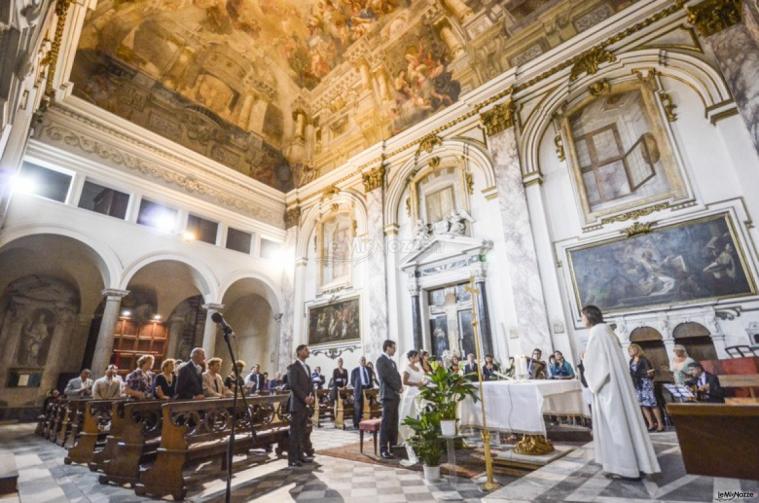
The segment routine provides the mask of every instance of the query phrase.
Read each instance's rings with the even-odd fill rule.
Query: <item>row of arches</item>
[[[711,336],[711,332],[704,326],[695,322],[685,322],[677,325],[672,332],[673,343],[683,345],[690,356],[696,361],[715,360],[719,358]],[[629,341],[640,345],[656,369],[670,369],[669,355],[661,333],[655,328],[648,326],[640,326],[630,332]],[[669,377],[665,371],[657,373],[663,380]]]

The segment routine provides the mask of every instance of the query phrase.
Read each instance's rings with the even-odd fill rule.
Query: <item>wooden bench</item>
[[[46,402],[44,409],[38,416],[38,422],[35,430],[35,434],[43,437],[47,438],[47,431],[50,426],[52,418],[54,414],[54,410],[56,409],[58,400],[56,399],[51,399]]]
[[[55,403],[49,423],[44,436],[51,441],[55,441],[63,421],[63,418],[66,413],[68,403],[68,399],[60,399]]]
[[[726,397],[725,402],[730,405],[759,403],[759,400],[756,396],[755,388],[759,388],[759,374],[724,374],[718,376],[721,387],[728,389],[747,389],[750,397]]]
[[[74,444],[79,433],[83,417],[84,406],[90,399],[69,399],[66,405],[56,439],[56,443],[62,447],[66,447]]]
[[[317,400],[315,401],[314,410],[314,414],[312,418],[312,424],[316,427],[321,427],[321,424],[329,420],[334,420],[334,404],[331,398],[331,390],[327,389],[320,389],[315,391]]]
[[[372,388],[363,390],[363,399],[362,420],[366,420],[381,417],[382,413],[382,407],[379,398],[379,389],[375,388]]]
[[[336,398],[334,408],[334,423],[336,428],[345,429],[345,418],[352,418],[353,414],[354,402],[353,389],[345,387],[337,390]]]
[[[63,459],[65,464],[77,463],[88,464],[93,460],[97,447],[102,447],[110,430],[111,416],[114,400],[86,400],[84,405],[81,431],[73,446],[69,448],[67,456]]]
[[[759,475],[759,456],[756,449],[759,444],[759,405],[732,405],[709,403],[669,403],[666,408],[674,423],[685,466],[686,472],[690,474],[755,480]]]
[[[270,453],[273,444],[277,444],[277,455],[287,449],[289,422],[289,414],[285,411],[289,395],[268,395],[247,397],[249,409],[245,410],[244,404],[238,399],[237,409],[233,410],[233,399],[210,399],[195,401],[169,402],[162,405],[161,440],[155,463],[140,474],[140,482],[134,489],[138,495],[148,494],[159,497],[169,494],[176,500],[184,499],[186,492],[183,470],[190,465],[202,460],[221,459],[221,468],[225,470],[227,449],[233,420],[235,422],[236,434],[235,449],[237,453],[246,452],[253,448],[264,448]]]
[[[103,484],[110,482],[134,485],[139,481],[139,471],[141,463],[147,462],[155,457],[160,441],[162,421],[162,405],[166,402],[155,400],[144,400],[122,402],[115,404],[112,412],[111,431],[107,438],[105,447],[100,453],[96,454],[94,463],[102,464],[103,473],[99,478],[99,482]]]

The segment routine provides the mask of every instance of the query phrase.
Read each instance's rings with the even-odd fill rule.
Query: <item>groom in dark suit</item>
[[[396,351],[396,343],[391,340],[386,340],[383,344],[383,354],[377,359],[376,366],[380,389],[380,398],[382,402],[382,415],[380,433],[380,450],[382,459],[393,459],[390,449],[398,443],[398,413],[400,401],[400,395],[403,389],[401,378],[396,365],[392,358]]]
[[[308,346],[304,344],[298,346],[296,350],[297,360],[287,368],[287,382],[290,389],[289,407],[291,414],[289,437],[288,460],[288,467],[294,467],[301,466],[304,462],[309,463],[314,459],[308,456],[310,448],[307,429],[310,406],[314,404],[314,398],[311,383],[311,369],[304,363],[310,354]]]

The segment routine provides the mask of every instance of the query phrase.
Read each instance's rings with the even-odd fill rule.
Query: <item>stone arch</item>
[[[665,346],[663,340],[662,334],[655,328],[648,326],[639,326],[630,332],[629,340],[631,344],[634,343],[640,345],[651,362],[656,371],[656,380],[663,378],[670,377],[668,371],[663,373],[662,368],[669,368],[669,357]]]
[[[539,172],[539,159],[540,145],[545,134],[552,122],[554,114],[566,103],[588,93],[588,86],[593,83],[605,79],[609,80],[636,79],[634,71],[644,71],[652,68],[665,77],[671,77],[688,85],[699,97],[705,107],[705,116],[724,110],[726,103],[732,100],[730,93],[721,75],[713,66],[696,56],[677,51],[658,49],[641,49],[618,54],[616,62],[593,75],[586,75],[573,82],[568,81],[550,93],[523,126],[519,146],[522,163],[523,175]],[[661,62],[666,61],[666,65]]]
[[[711,332],[703,325],[699,323],[690,321],[686,321],[677,325],[673,330],[673,336],[676,342],[685,346],[686,350],[691,357],[698,361],[719,359],[711,336]]]
[[[184,255],[173,253],[169,254],[163,253],[155,253],[143,257],[135,261],[125,269],[120,283],[118,289],[126,290],[130,282],[139,271],[152,264],[163,261],[180,263],[188,267],[196,286],[207,302],[216,302],[219,297],[219,282],[209,267],[195,259],[191,259]]]
[[[333,195],[325,196],[319,201],[309,207],[304,213],[296,247],[296,259],[306,257],[308,244],[315,229],[317,224],[323,215],[328,212],[324,205],[339,204],[351,204],[356,212],[355,217],[359,227],[365,229],[367,224],[367,210],[364,196],[351,188],[334,193]]]
[[[495,173],[491,157],[481,142],[463,138],[451,138],[445,140],[430,153],[424,152],[409,159],[393,172],[388,184],[385,208],[385,225],[397,225],[401,202],[402,198],[407,186],[407,179],[417,170],[418,166],[424,166],[432,157],[438,157],[442,159],[461,156],[466,149],[468,153],[468,159],[470,167],[481,172],[485,178],[485,186],[483,190],[492,189],[495,185]]]

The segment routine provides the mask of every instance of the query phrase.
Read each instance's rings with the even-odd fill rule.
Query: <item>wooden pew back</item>
[[[689,474],[748,479],[756,479],[759,474],[759,456],[756,449],[759,444],[759,405],[731,405],[708,403],[669,403],[667,410],[674,423],[686,470]]]
[[[84,409],[81,430],[79,436],[72,447],[68,450],[68,454],[64,459],[64,463],[68,464],[73,463],[80,463],[89,464],[93,459],[95,454],[95,450],[99,443],[104,442],[109,431],[111,424],[112,412],[114,400],[86,400],[84,404]]]

